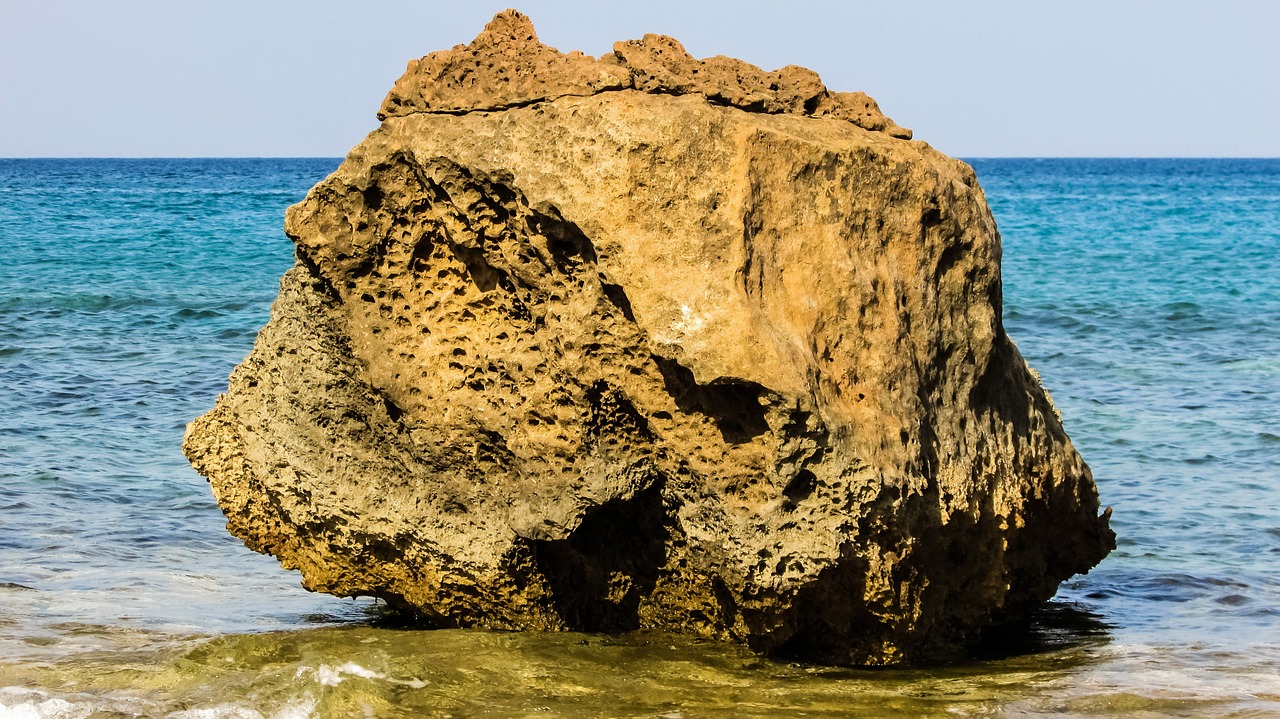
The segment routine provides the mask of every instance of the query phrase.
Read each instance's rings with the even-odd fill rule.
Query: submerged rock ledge
[[[412,62],[381,108],[382,123],[286,217],[297,258],[250,356],[232,374],[228,392],[187,430],[184,452],[210,483],[236,537],[301,571],[306,588],[343,596],[374,595],[440,626],[603,631],[656,628],[744,642],[757,649],[835,663],[893,665],[955,651],[991,623],[1018,618],[1053,594],[1061,580],[1095,566],[1115,544],[1088,468],[1071,445],[1048,398],[1001,326],[998,232],[970,167],[909,138],[862,94],[829,93],[814,73],[794,66],[770,73],[733,59],[694,60],[672,39],[649,35],[599,60],[539,44],[527,17],[506,10],[473,43]]]

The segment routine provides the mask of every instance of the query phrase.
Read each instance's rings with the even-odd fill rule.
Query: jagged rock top
[[[815,72],[792,64],[769,73],[744,61],[721,56],[700,60],[691,56],[675,38],[649,33],[641,39],[615,43],[613,52],[597,59],[577,51],[564,54],[540,42],[529,18],[512,8],[499,13],[471,43],[413,60],[388,94],[377,115],[380,120],[417,113],[459,114],[474,111],[494,111],[567,96],[588,96],[610,91],[633,90],[656,94],[701,94],[710,102],[756,112],[842,119],[869,131],[884,132],[895,138],[910,139],[913,133],[883,115],[874,100],[862,92],[830,92]]]

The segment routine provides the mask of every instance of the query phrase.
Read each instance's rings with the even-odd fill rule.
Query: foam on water
[[[507,635],[478,632],[415,632],[367,626],[375,614],[369,605],[305,593],[294,576],[230,538],[206,485],[179,453],[184,424],[210,407],[231,369],[248,351],[292,255],[281,229],[283,209],[336,166],[337,160],[0,161],[0,584],[0,703],[0,718],[94,716],[246,717],[431,715],[844,716],[855,714],[1247,716],[1280,712],[1280,334],[1280,161],[975,160],[1004,239],[1005,325],[1056,400],[1072,438],[1092,467],[1120,538],[1117,551],[1089,575],[1073,579],[1027,632],[997,636],[967,665],[889,672],[862,672],[774,663],[738,649],[676,638]]]

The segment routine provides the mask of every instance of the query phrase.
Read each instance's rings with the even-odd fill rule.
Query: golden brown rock
[[[999,235],[970,167],[858,118],[879,115],[870,99],[828,92],[814,74],[796,67],[768,73],[726,58],[692,62],[675,41],[655,36],[617,46],[616,62],[561,55],[537,43],[525,18],[508,10],[472,44],[413,64],[383,105],[384,122],[288,215],[285,228],[298,250],[267,325],[214,409],[189,426],[185,453],[210,482],[234,534],[302,572],[306,587],[340,595],[374,595],[444,626],[604,630],[652,627],[743,641],[756,648],[840,663],[894,664],[953,650],[992,622],[1018,616],[1053,594],[1061,580],[1095,565],[1114,543],[1089,472],[1000,322]]]
[[[472,43],[411,61],[382,104],[379,120],[415,113],[458,113],[500,110],[568,96],[588,96],[603,92],[631,89],[652,93],[701,94],[711,102],[757,112],[813,115],[847,120],[863,128],[910,140],[911,131],[897,125],[882,114],[874,101],[863,93],[829,93],[816,73],[794,65],[769,73],[740,60],[720,56],[697,61],[673,38],[649,33],[643,39],[616,43],[614,54],[595,59],[577,52],[565,55],[539,42],[530,19],[513,9],[499,13]]]
[[[498,14],[471,44],[433,53],[409,64],[405,74],[395,83],[378,114],[379,119],[419,112],[454,113],[482,110],[497,110],[570,95],[587,95],[630,87],[630,75],[625,69],[575,52],[565,55],[539,42],[528,18],[512,9]]]

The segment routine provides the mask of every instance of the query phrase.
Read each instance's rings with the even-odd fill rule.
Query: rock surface
[[[575,52],[565,55],[539,42],[529,19],[516,11],[501,12],[470,45],[434,53],[409,63],[406,73],[395,83],[378,114],[379,120],[418,113],[461,113],[507,109],[560,98],[631,89],[672,95],[699,94],[711,103],[755,112],[796,114],[848,120],[862,128],[909,140],[913,134],[882,115],[875,101],[863,93],[831,93],[814,71],[792,65],[769,73],[740,60],[720,56],[697,61],[674,38],[650,33],[642,39],[615,43],[613,54],[597,59]]]
[[[656,36],[617,45],[613,57],[566,56],[538,42],[527,17],[506,10],[473,43],[412,62],[381,108],[383,123],[286,217],[298,262],[285,276],[269,322],[212,411],[191,423],[183,448],[208,479],[235,535],[302,573],[306,588],[341,595],[375,595],[441,626],[604,631],[657,628],[745,642],[754,648],[829,662],[889,665],[945,654],[995,622],[1018,617],[1053,594],[1061,581],[1098,563],[1115,543],[1088,468],[1072,447],[1048,398],[1002,328],[998,232],[970,167],[909,138],[861,94],[829,93],[814,73],[794,66],[770,73],[730,58],[694,60],[672,39]]]

